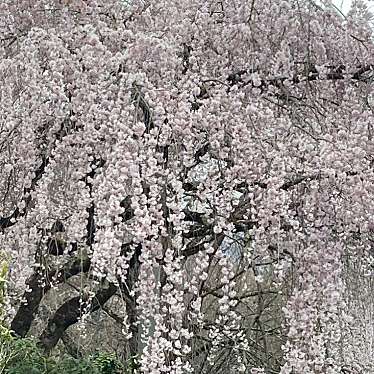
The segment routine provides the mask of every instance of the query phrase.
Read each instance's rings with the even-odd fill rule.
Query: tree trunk
[[[41,274],[36,270],[28,279],[26,283],[28,290],[22,295],[25,302],[21,304],[16,314],[11,323],[11,330],[18,336],[25,337],[28,332],[38,310],[41,301],[43,297],[50,289],[52,285],[50,279],[54,277],[54,284],[62,283],[77,274],[88,271],[91,263],[89,258],[82,259],[78,258],[73,258],[66,263],[61,269],[53,269],[48,272],[48,279],[45,274]]]
[[[62,337],[66,329],[77,322],[82,313],[82,306],[81,297],[77,296],[69,300],[62,305],[49,320],[47,326],[39,338],[39,345],[43,348],[46,353],[49,353],[57,344]],[[108,288],[100,289],[93,298],[88,312],[93,312],[99,309],[103,305],[115,294],[117,287],[113,284],[109,284]]]

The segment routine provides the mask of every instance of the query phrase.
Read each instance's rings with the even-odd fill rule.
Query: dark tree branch
[[[86,246],[92,247],[95,240],[95,233],[96,229],[95,220],[95,205],[92,201],[90,205],[87,209],[88,214],[88,218],[86,228]],[[94,179],[98,169],[102,168],[105,164],[105,160],[101,158],[94,158],[94,159],[91,165],[91,170],[83,179],[89,191],[90,197],[92,197],[92,179]]]
[[[31,182],[31,186],[27,188],[24,188],[23,195],[23,200],[25,204],[25,208],[21,211],[18,207],[13,211],[13,213],[6,217],[0,217],[0,231],[12,226],[16,223],[17,218],[22,217],[26,214],[28,206],[31,200],[31,196],[30,192],[34,190],[38,182],[41,178],[44,173],[47,166],[49,162],[49,159],[43,157],[41,165],[36,169],[34,173],[35,175]]]
[[[210,240],[205,241],[196,243],[194,241],[190,243],[189,244],[182,252],[183,256],[187,258],[188,257],[192,256],[203,250],[205,250],[205,244],[210,242],[213,241],[213,244],[212,244],[214,248],[218,248],[222,243],[225,237],[224,233],[219,233],[221,234],[218,234]]]
[[[127,196],[126,198],[121,201],[120,206],[125,209],[124,210],[123,214],[121,215],[123,222],[127,221],[134,217],[134,211],[131,207],[131,200],[130,196]]]
[[[153,119],[151,110],[146,100],[145,99],[144,93],[141,91],[141,87],[135,83],[134,82],[132,90],[131,97],[136,108],[136,109],[140,108],[142,112],[143,116],[143,121],[145,125],[146,129],[146,133],[150,133],[148,132],[155,127]]]
[[[368,64],[370,65],[358,66],[355,72],[347,72],[347,68],[345,65],[331,66],[327,67],[328,71],[327,73],[323,73],[314,66],[309,67],[304,74],[295,75],[294,77],[286,77],[265,79],[261,79],[258,84],[255,85],[253,79],[244,80],[243,76],[249,74],[255,73],[258,71],[252,71],[243,69],[233,73],[228,76],[227,80],[231,86],[236,85],[242,86],[251,85],[265,91],[270,86],[280,87],[286,81],[292,84],[297,84],[308,81],[325,80],[337,80],[350,79],[356,81],[366,81],[365,74],[369,72],[374,72],[374,65]]]
[[[57,343],[62,337],[68,327],[78,322],[80,315],[81,317],[83,304],[80,296],[76,296],[62,304],[55,313],[49,320],[46,327],[39,338],[39,344],[47,354],[57,345]],[[118,287],[111,283],[106,288],[102,288],[97,292],[88,306],[87,310],[91,313],[97,310],[107,302],[116,292]]]
[[[35,190],[37,184],[44,174],[47,167],[50,161],[50,158],[43,155],[41,158],[41,162],[40,166],[35,169],[34,173],[34,177],[31,181],[30,187],[24,188],[22,200],[24,201],[25,207],[22,211],[17,207],[9,216],[5,217],[0,217],[0,231],[1,231],[12,226],[16,223],[17,219],[26,215],[28,207],[32,199],[31,192]],[[55,140],[62,140],[62,138],[68,134],[65,127],[65,120],[60,125],[60,129],[55,135]]]
[[[128,243],[123,245],[121,254],[124,255],[130,251],[132,246],[135,246],[133,255],[130,260],[129,267],[126,277],[125,282],[119,279],[119,283],[123,298],[126,303],[126,311],[130,328],[131,336],[128,342],[129,351],[128,357],[135,357],[138,353],[138,339],[139,337],[137,321],[138,315],[137,317],[136,303],[137,305],[136,297],[137,295],[133,293],[137,281],[139,276],[140,264],[140,258],[142,250],[141,244]]]
[[[27,292],[24,292],[22,299],[26,302],[22,302],[16,314],[11,323],[11,330],[18,336],[25,337],[28,332],[38,310],[41,301],[44,295],[51,289],[52,285],[60,284],[72,277],[82,272],[88,272],[91,264],[90,259],[73,258],[69,261],[60,269],[55,269],[42,273],[41,273],[36,270],[28,279],[26,283]]]
[[[182,73],[184,76],[187,72],[190,66],[190,62],[189,61],[192,49],[192,47],[191,46],[186,44],[187,43],[183,43],[183,51],[182,56],[183,66]]]

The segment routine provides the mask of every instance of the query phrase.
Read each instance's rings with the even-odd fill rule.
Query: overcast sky
[[[333,0],[334,5],[340,9],[343,13],[347,13],[349,11],[350,7],[353,2],[353,0]],[[370,10],[371,10],[372,13],[374,9],[374,0],[365,0],[366,4],[368,4]]]
[[[335,6],[339,8],[344,14],[348,12],[350,8],[352,1],[350,0],[334,0],[333,2]]]

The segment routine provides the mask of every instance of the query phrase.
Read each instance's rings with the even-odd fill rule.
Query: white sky
[[[353,1],[354,0],[333,0],[334,5],[342,11],[342,13],[346,14],[349,10]],[[372,0],[365,0],[366,3],[369,7],[369,11],[370,9],[372,13],[374,9],[374,4],[373,6],[374,1]]]
[[[346,14],[349,10],[352,2],[352,0],[334,0],[333,2],[335,6],[341,10],[342,12],[342,13]]]

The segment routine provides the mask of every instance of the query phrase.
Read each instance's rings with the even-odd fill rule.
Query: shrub
[[[22,374],[26,373],[35,374],[48,374],[53,364],[52,360],[44,356],[36,344],[35,341],[29,338],[18,339],[14,338],[9,338],[9,333],[3,335],[6,339],[2,342],[5,347],[5,351],[2,360],[1,365],[2,373],[11,374]]]
[[[9,331],[5,327],[1,327],[0,334],[0,373],[3,374],[67,374],[121,374],[127,372],[116,358],[114,354],[106,353],[97,353],[86,358],[76,359],[65,356],[59,359],[55,359],[45,356],[43,352],[37,345],[36,341],[31,338],[14,338]]]

